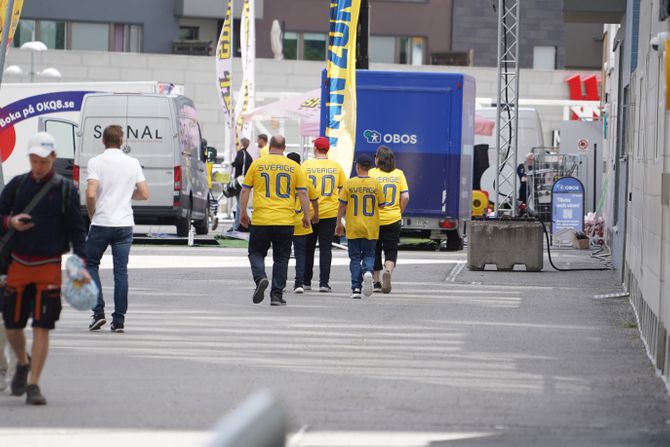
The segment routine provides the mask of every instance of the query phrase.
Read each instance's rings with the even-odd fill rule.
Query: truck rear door
[[[55,164],[55,168],[57,173],[67,178],[72,179],[73,175],[74,160],[76,151],[76,134],[78,126],[75,122],[63,119],[54,118],[40,117],[38,123],[39,131],[43,131],[52,135],[56,141],[57,157]]]
[[[157,96],[128,95],[127,100],[127,118],[125,130],[125,139],[122,150],[129,155],[139,160],[142,166],[150,194],[150,199],[136,204],[141,206],[158,207],[173,206],[174,179],[176,140],[175,135],[176,131],[173,127],[173,112],[171,106],[170,98]]]

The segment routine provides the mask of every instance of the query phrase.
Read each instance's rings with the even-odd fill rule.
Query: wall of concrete
[[[48,67],[56,67],[63,75],[62,82],[85,81],[162,81],[184,84],[186,94],[196,102],[205,136],[212,145],[224,148],[226,139],[214,77],[214,57],[72,51],[48,51],[35,54],[35,66],[38,71]],[[256,78],[257,92],[302,92],[318,88],[324,63],[307,61],[278,61],[271,59],[258,59],[256,63]],[[568,99],[568,90],[563,81],[576,71],[543,71],[521,70],[521,98]],[[399,65],[372,64],[372,69],[385,70],[460,72],[474,76],[477,82],[477,96],[495,98],[496,82],[496,69],[481,67],[455,67],[433,66],[411,67]],[[550,131],[558,128],[563,118],[563,107],[537,107],[542,117],[546,143],[550,143]],[[10,49],[7,59],[7,65],[19,65],[27,72],[30,65],[30,54],[25,50]],[[284,130],[290,143],[299,143],[296,125],[289,123]],[[235,58],[233,66],[234,86],[240,85],[240,61]],[[28,82],[27,76],[20,78],[7,76],[4,82]],[[278,132],[279,128],[271,128],[272,123],[263,123],[269,132]],[[275,95],[266,100],[271,102],[277,99]],[[260,98],[256,105],[260,105],[264,102]]]

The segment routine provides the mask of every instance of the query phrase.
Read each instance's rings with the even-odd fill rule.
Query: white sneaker
[[[303,294],[304,292],[304,288],[299,286],[294,288],[294,293],[299,294]]]
[[[361,299],[361,293],[360,289],[357,288],[352,290],[351,298],[354,299]]]
[[[387,270],[384,270],[382,276],[382,293],[386,294],[390,293],[392,289],[391,282],[391,272]]]
[[[373,292],[373,276],[371,272],[365,272],[363,276],[363,294],[366,298],[367,297],[371,296]]]
[[[8,372],[6,368],[1,368],[0,371],[0,391],[4,391],[7,387],[7,374]],[[1,354],[4,355],[4,353]]]

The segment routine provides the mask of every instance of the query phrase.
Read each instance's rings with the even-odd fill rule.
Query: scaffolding
[[[516,168],[518,137],[519,57],[519,14],[520,0],[498,0],[498,54],[497,109],[496,120],[497,130],[496,141],[497,145],[496,160],[496,217],[510,216],[517,217],[517,179]]]

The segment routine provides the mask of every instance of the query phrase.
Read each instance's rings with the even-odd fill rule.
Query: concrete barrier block
[[[543,228],[540,222],[526,221],[501,220],[495,221],[475,221],[468,222],[468,242],[467,265],[470,270],[483,270],[487,264],[494,264],[499,271],[511,271],[518,264],[525,265],[527,271],[541,271],[543,267]]]

